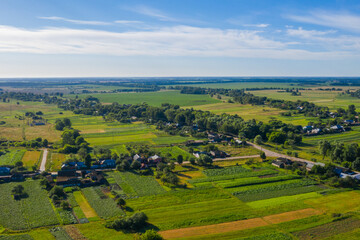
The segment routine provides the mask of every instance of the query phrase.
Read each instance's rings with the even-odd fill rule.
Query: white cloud
[[[113,22],[115,23],[127,25],[139,24],[143,24],[143,23],[142,21],[128,20],[117,20]]]
[[[242,26],[250,27],[265,28],[266,28],[271,24],[267,24],[261,23],[263,24],[245,24]]]
[[[292,36],[296,36],[304,38],[311,38],[319,36],[322,36],[335,33],[337,32],[333,30],[326,31],[310,30],[306,30],[301,27],[297,28],[299,29],[293,29],[291,28],[287,29],[287,33]]]
[[[324,31],[312,30],[306,30],[301,27],[297,29],[287,29],[287,34],[290,36],[297,37],[308,40],[307,44],[311,44],[316,45],[323,48],[334,49],[353,50],[355,55],[357,51],[360,51],[360,37],[347,35],[333,35],[337,32],[333,30]]]
[[[177,22],[178,20],[169,16],[163,12],[157,9],[143,5],[139,5],[131,7],[126,7],[125,9],[139,14],[155,18],[161,21],[166,21]]]
[[[293,49],[289,48],[290,44],[270,39],[263,37],[259,31],[240,30],[232,29],[203,28],[186,26],[165,27],[146,31],[142,30],[137,31],[115,32],[86,29],[56,28],[45,28],[34,30],[24,29],[8,26],[0,26],[0,52],[13,52],[47,54],[91,54],[125,56],[188,56],[207,57],[211,56],[226,57],[259,58],[286,59],[326,59],[355,56],[359,55],[352,51],[342,51],[335,49],[324,52],[314,52],[301,49]]]
[[[78,20],[71,19],[60,17],[54,16],[50,16],[52,17],[37,17],[40,19],[50,20],[59,21],[69,22],[70,23],[82,25],[109,25],[114,24],[110,22],[96,21]]]
[[[324,26],[328,27],[341,29],[356,32],[360,32],[360,16],[347,13],[332,12],[320,11],[314,11],[309,14],[305,16],[295,15],[287,15],[286,17],[294,21],[313,24]]]

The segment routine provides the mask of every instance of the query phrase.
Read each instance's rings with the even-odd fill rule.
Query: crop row
[[[282,176],[278,176],[266,178],[253,177],[247,178],[237,179],[233,181],[230,182],[218,183],[218,185],[224,188],[232,188],[241,186],[252,185],[262,184],[267,183],[283,181],[289,180],[296,179],[300,178],[300,176],[294,175],[280,175]]]
[[[317,182],[311,180],[297,179],[293,179],[295,180],[291,180],[279,182],[275,182],[264,184],[258,185],[254,185],[242,187],[226,189],[229,191],[234,194],[243,193],[257,193],[271,191],[277,190],[294,188],[304,186],[315,185],[316,183]]]
[[[112,175],[118,185],[122,188],[125,193],[129,193],[132,194],[134,193],[138,196],[145,196],[159,194],[166,192],[153,177],[147,176],[142,176],[135,173],[129,172],[117,172],[113,174]]]
[[[123,213],[121,209],[117,207],[115,201],[109,198],[101,198],[95,189],[97,187],[90,187],[86,188],[83,188],[82,191],[90,205],[96,212],[100,217],[105,218],[110,218],[115,216],[122,215]]]
[[[43,226],[58,224],[59,222],[55,213],[53,210],[45,190],[40,187],[39,181],[25,181],[27,182],[17,183],[1,184],[0,187],[0,225],[15,230],[19,230]],[[11,191],[13,187],[20,184],[24,187],[24,190],[29,196],[20,200],[14,200],[11,194]]]
[[[317,186],[311,185],[313,186],[306,186],[291,188],[286,189],[274,190],[265,191],[254,193],[235,193],[234,195],[244,202],[248,202],[253,201],[262,200],[266,199],[279,197],[284,196],[288,196],[306,193],[312,192],[316,192],[321,190],[323,189],[318,186]]]
[[[216,176],[229,175],[233,175],[246,172],[248,172],[252,171],[241,166],[233,166],[231,167],[222,168],[216,169],[208,169],[203,171],[204,174],[209,177]]]
[[[249,172],[245,172],[237,174],[231,175],[223,175],[215,176],[204,178],[189,180],[188,182],[192,184],[208,182],[212,182],[228,180],[232,180],[240,178],[255,177],[269,175],[277,174],[279,172],[278,171],[270,169],[264,169],[264,170]]]
[[[17,162],[21,161],[26,151],[24,150],[10,150],[10,151],[5,153],[4,155],[0,156],[0,165],[13,165]]]

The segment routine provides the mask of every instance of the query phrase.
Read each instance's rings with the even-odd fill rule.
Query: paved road
[[[40,168],[40,172],[44,172],[46,169],[46,164],[48,152],[48,149],[44,149],[43,152],[42,160],[41,163]]]

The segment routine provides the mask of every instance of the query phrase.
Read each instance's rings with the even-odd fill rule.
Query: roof
[[[157,156],[159,155],[155,155],[150,157],[148,158],[154,160],[155,160],[161,157]]]
[[[10,170],[10,168],[6,167],[0,167],[0,172],[9,172]]]

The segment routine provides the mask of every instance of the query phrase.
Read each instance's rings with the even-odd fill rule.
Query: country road
[[[44,149],[43,152],[42,160],[41,163],[40,168],[40,172],[44,172],[46,169],[46,164],[48,152],[48,149]]]
[[[314,163],[314,162],[307,160],[301,158],[293,157],[283,154],[272,151],[250,142],[247,142],[247,144],[255,148],[264,152],[267,157],[281,157],[297,161],[308,163]]]

